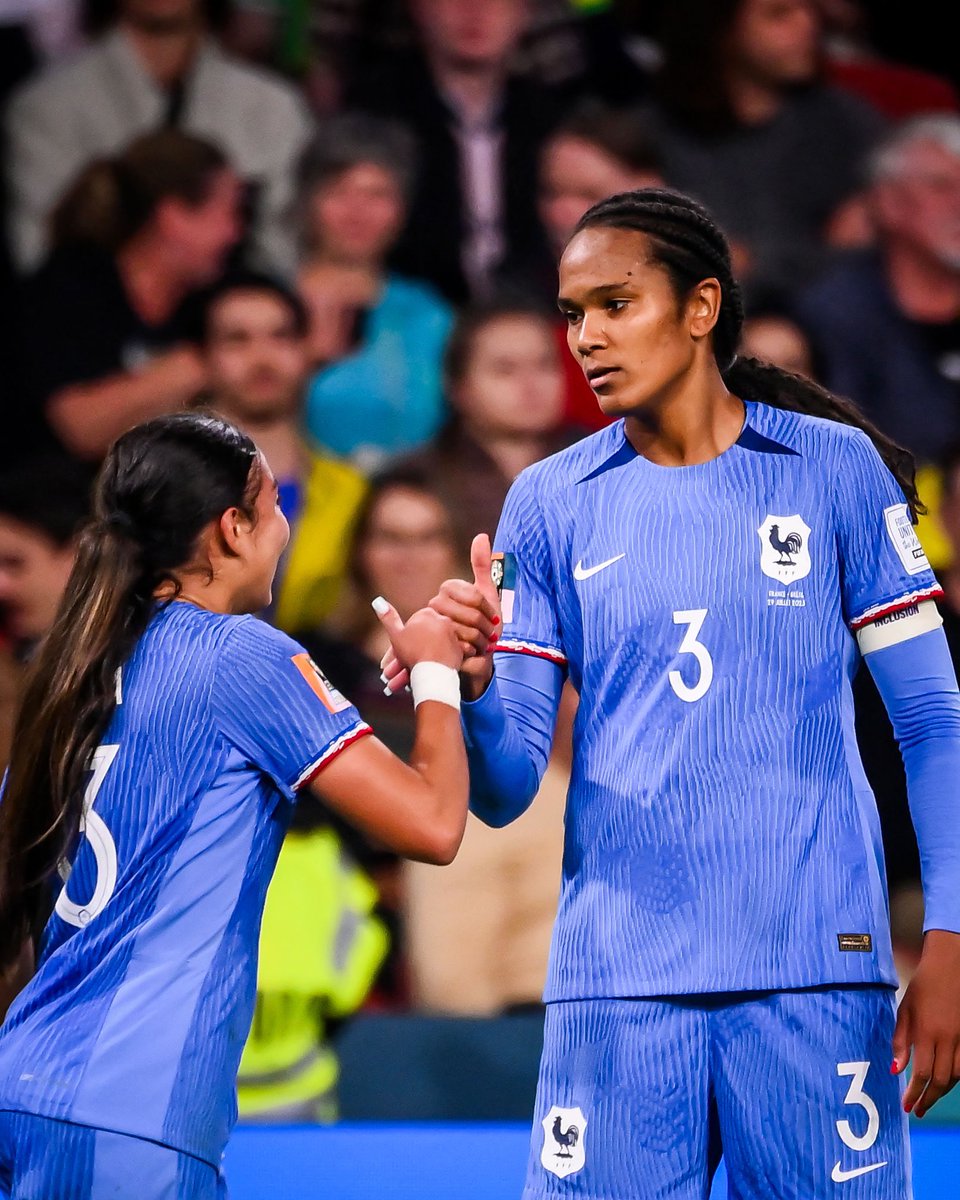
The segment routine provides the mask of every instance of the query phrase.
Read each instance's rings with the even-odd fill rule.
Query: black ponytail
[[[126,433],[114,444],[96,478],[93,520],[80,535],[76,560],[53,626],[38,652],[21,702],[0,812],[0,973],[15,962],[26,939],[37,935],[52,906],[57,867],[80,828],[85,772],[116,707],[116,675],[151,619],[160,585],[169,584],[170,595],[177,595],[176,571],[191,561],[204,526],[234,506],[252,516],[260,481],[259,461],[253,441],[222,419],[198,412],[157,418]]]
[[[706,209],[690,197],[667,189],[651,188],[613,195],[591,207],[581,218],[572,236],[586,228],[603,227],[633,230],[645,234],[651,244],[652,260],[667,272],[678,298],[683,298],[705,278],[717,278],[721,288],[721,305],[713,336],[713,351],[725,384],[732,392],[782,409],[822,417],[858,428],[867,434],[904,493],[914,520],[925,510],[916,489],[914,460],[910,452],[883,434],[852,401],[836,395],[812,381],[768,363],[738,356],[744,313],[740,289],[732,271],[730,250],[725,236]]]

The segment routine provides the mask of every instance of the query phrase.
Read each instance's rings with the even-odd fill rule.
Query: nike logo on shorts
[[[575,580],[584,580],[589,578],[625,557],[625,553],[622,553],[590,568],[583,568],[582,559],[578,561],[573,570],[573,575]]]
[[[887,1165],[886,1161],[848,1170],[842,1170],[839,1160],[833,1168],[831,1175],[832,1181],[836,1183],[842,1183],[876,1170]]]

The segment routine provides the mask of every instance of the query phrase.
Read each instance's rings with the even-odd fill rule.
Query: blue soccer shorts
[[[864,987],[680,998],[582,1000],[549,1004],[524,1200],[577,1197],[581,1200],[706,1200],[714,1171],[723,1155],[731,1200],[911,1200],[908,1121],[901,1107],[903,1080],[891,1074],[895,995],[888,987]]]
[[[146,1140],[19,1112],[1,1111],[0,1116],[0,1196],[14,1200],[225,1200],[226,1192],[220,1172],[204,1161]]]

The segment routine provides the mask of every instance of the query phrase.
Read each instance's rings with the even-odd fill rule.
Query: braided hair
[[[690,197],[667,189],[651,188],[615,194],[595,204],[581,217],[570,239],[584,229],[602,227],[635,231],[645,234],[651,246],[651,261],[665,271],[679,300],[705,278],[717,278],[721,289],[721,303],[713,335],[713,352],[725,385],[732,392],[781,409],[821,417],[855,427],[868,435],[905,495],[914,521],[925,510],[916,491],[914,457],[882,432],[850,400],[836,395],[809,379],[754,358],[737,355],[745,314],[739,286],[733,275],[728,240],[706,209]]]

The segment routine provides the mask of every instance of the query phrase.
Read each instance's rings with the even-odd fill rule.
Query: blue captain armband
[[[865,659],[891,720],[905,766],[909,804],[920,853],[925,905],[924,929],[941,929],[960,933],[960,698],[954,666],[936,606],[929,600],[875,627],[867,625],[857,635]]]
[[[526,810],[537,792],[549,758],[564,674],[560,666],[547,659],[517,654],[497,655],[493,680],[479,699],[462,705],[461,714],[470,772],[470,809],[486,824],[500,828],[516,819]]]

